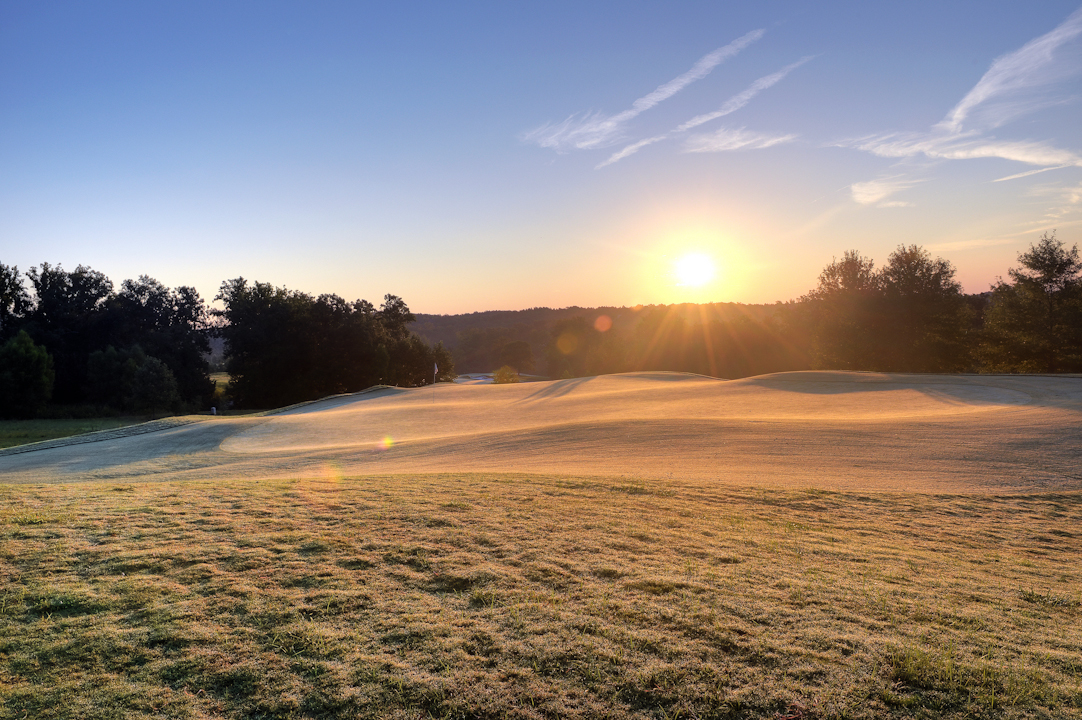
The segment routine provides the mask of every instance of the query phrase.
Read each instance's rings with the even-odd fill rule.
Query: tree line
[[[1053,234],[1047,234],[1018,256],[1019,267],[1008,269],[1008,280],[999,279],[988,293],[964,295],[950,263],[915,245],[897,247],[881,268],[857,251],[848,251],[823,269],[816,288],[801,298],[769,308],[715,314],[698,305],[699,313],[681,306],[659,306],[638,310],[635,321],[611,324],[609,316],[595,312],[554,321],[542,349],[543,372],[555,378],[644,370],[669,370],[732,378],[789,370],[828,369],[898,372],[984,372],[1037,373],[1082,372],[1082,269],[1077,246],[1068,249]],[[522,369],[507,359],[510,349],[528,357],[532,348],[511,348],[515,336],[490,327],[485,332],[459,335],[471,357],[479,354],[478,344],[491,337],[487,355],[516,370]]]
[[[63,414],[190,412],[208,408],[216,391],[208,368],[209,338],[217,334],[225,339],[231,381],[228,401],[240,407],[275,407],[381,383],[412,386],[434,381],[434,365],[439,365],[441,378],[453,377],[453,362],[442,346],[431,347],[406,327],[414,318],[403,299],[388,294],[379,310],[363,299],[350,303],[335,295],[314,296],[240,278],[223,282],[217,297],[222,307],[210,309],[193,287],[169,288],[149,276],[123,281],[118,290],[104,274],[82,265],[71,271],[45,263],[22,274],[17,267],[0,264],[0,417],[32,417],[48,411]]]
[[[1068,248],[1051,233],[1039,238],[986,294],[964,295],[950,263],[915,245],[897,247],[881,268],[857,251],[848,251],[823,268],[816,288],[799,299],[770,306],[661,306],[567,313],[543,327],[539,308],[526,326],[534,344],[510,330],[492,326],[459,331],[460,348],[469,361],[560,378],[645,370],[669,370],[732,378],[789,370],[831,369],[897,372],[985,372],[1040,373],[1082,372],[1082,267],[1077,246]],[[454,378],[455,358],[441,343],[430,344],[408,327],[416,320],[403,299],[388,294],[379,308],[364,300],[349,302],[336,295],[312,295],[242,278],[224,281],[215,299],[221,306],[212,310],[192,287],[169,288],[146,276],[124,281],[117,290],[105,275],[82,265],[71,271],[45,263],[24,273],[0,263],[0,416],[34,416],[52,404],[85,412],[187,412],[208,407],[215,391],[208,368],[209,337],[224,338],[231,403],[250,408],[276,407],[380,384],[414,386]]]

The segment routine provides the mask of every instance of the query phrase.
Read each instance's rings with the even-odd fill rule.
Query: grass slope
[[[92,418],[88,419],[45,419],[23,420],[0,420],[0,449],[4,448],[98,431],[115,429],[142,422],[142,418]]]
[[[1082,494],[1008,496],[830,493],[526,475],[411,475],[347,478],[329,468],[326,476],[312,480],[0,486],[0,718],[338,718],[355,717],[674,718],[1082,717],[1082,570]]]

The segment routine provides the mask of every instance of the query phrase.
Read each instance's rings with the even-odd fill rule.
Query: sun
[[[699,287],[711,282],[715,278],[716,272],[714,261],[710,256],[702,253],[689,253],[676,260],[674,264],[674,273],[678,286]]]

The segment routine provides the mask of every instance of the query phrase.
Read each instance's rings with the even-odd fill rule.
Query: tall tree
[[[1077,245],[1067,249],[1054,233],[1044,235],[1025,252],[1018,255],[1019,267],[1009,269],[1010,283],[999,280],[993,287],[992,299],[985,316],[985,342],[982,348],[982,355],[989,369],[1010,372],[1061,372],[1082,371],[1082,266]]]
[[[225,307],[215,313],[222,323],[218,331],[226,341],[227,369],[231,376],[230,390],[236,402],[247,407],[276,407],[337,393],[356,391],[378,383],[415,387],[432,382],[434,365],[439,364],[441,378],[453,377],[454,368],[449,354],[440,345],[433,349],[406,327],[415,318],[402,298],[388,294],[379,310],[364,299],[349,303],[334,294],[317,297],[239,278],[224,282],[217,297]]]
[[[820,274],[817,288],[801,298],[801,316],[813,339],[815,362],[821,368],[852,370],[872,370],[877,364],[878,351],[875,340],[876,312],[880,294],[880,279],[874,268],[874,262],[854,249],[844,252],[841,260],[833,259]]]
[[[0,263],[0,341],[12,336],[23,319],[30,306],[30,299],[19,272],[17,266],[6,266]]]
[[[109,302],[110,341],[118,347],[131,348],[138,346],[146,355],[161,361],[174,376],[180,398],[190,405],[204,405],[213,391],[206,356],[210,349],[207,333],[207,310],[202,299],[194,288],[184,286],[171,290],[155,279],[144,275],[135,280],[124,280],[120,290]]]
[[[26,418],[35,416],[44,408],[51,396],[55,377],[52,359],[44,347],[36,344],[25,331],[21,331],[0,347],[0,417],[13,417]]]
[[[104,346],[108,339],[106,320],[106,305],[113,292],[112,282],[103,274],[81,265],[71,272],[44,263],[38,268],[32,268],[27,274],[34,290],[35,301],[24,326],[35,341],[45,346],[54,359],[56,374],[54,400],[63,403],[82,401],[86,375],[86,362],[90,353]]]
[[[924,249],[916,245],[897,247],[878,274],[879,299],[878,326],[875,333],[878,355],[875,369],[905,372],[954,372],[970,367],[968,335],[971,327],[971,311],[954,276],[955,270],[951,263],[941,258],[934,258]]]

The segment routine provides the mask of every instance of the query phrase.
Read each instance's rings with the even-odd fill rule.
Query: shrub
[[[52,358],[44,347],[35,344],[24,330],[0,347],[0,417],[33,417],[43,410],[51,397],[55,378]]]

